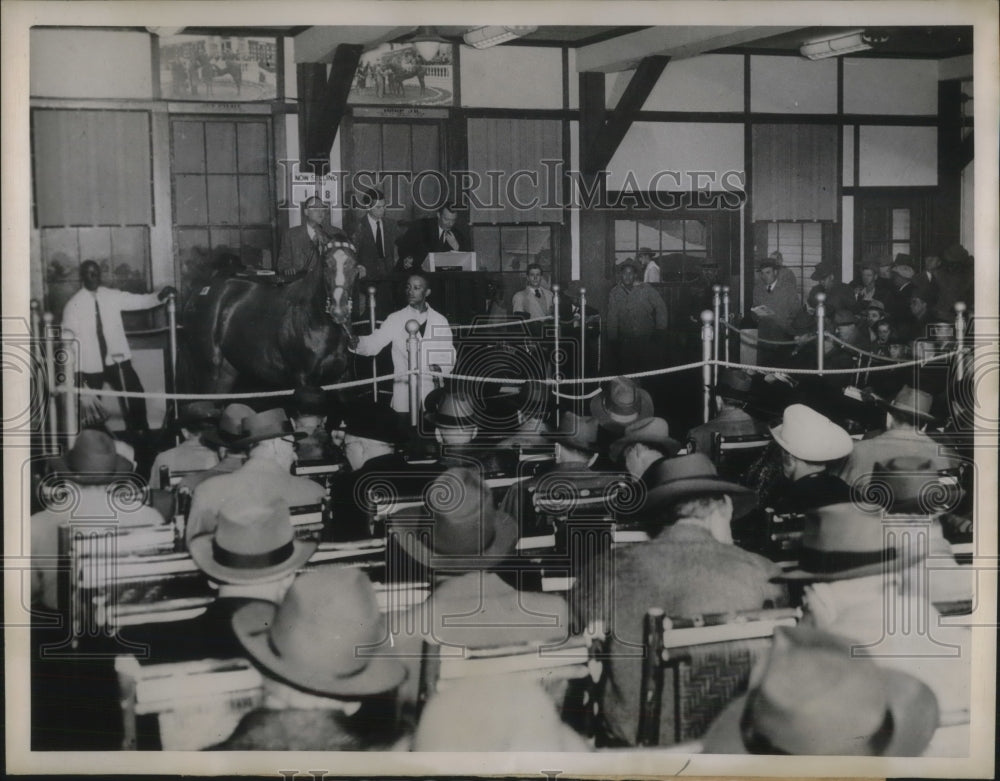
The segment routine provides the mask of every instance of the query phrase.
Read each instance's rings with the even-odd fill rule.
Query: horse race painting
[[[387,43],[362,54],[349,95],[349,102],[353,104],[404,105],[410,106],[423,105],[449,106],[454,102],[454,79],[452,63],[452,47],[451,43],[421,42],[401,44]]]
[[[259,37],[194,35],[159,36],[159,59],[161,95],[163,99],[214,101],[248,101],[271,100],[278,98],[280,78],[278,44],[275,38]]]

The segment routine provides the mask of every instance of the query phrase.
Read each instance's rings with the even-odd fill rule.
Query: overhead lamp
[[[405,42],[413,44],[423,60],[428,61],[432,60],[437,54],[441,43],[449,43],[449,41],[440,34],[436,26],[418,26],[414,32],[405,37]]]
[[[538,26],[483,26],[471,29],[463,35],[463,41],[468,45],[478,49],[488,48],[527,35],[536,31]]]
[[[801,55],[811,60],[819,60],[872,49],[876,44],[885,43],[890,37],[885,33],[859,29],[804,43],[800,48]]]

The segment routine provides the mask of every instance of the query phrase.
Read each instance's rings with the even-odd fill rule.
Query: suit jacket
[[[912,429],[891,429],[875,437],[855,442],[851,453],[838,473],[849,486],[860,480],[866,484],[876,463],[885,463],[890,459],[902,456],[914,456],[929,460],[935,470],[947,469],[956,466],[958,461],[953,451],[949,448],[941,446],[926,434]]]
[[[320,262],[320,253],[315,243],[310,237],[306,225],[304,224],[289,229],[283,236],[276,267],[277,271],[281,274],[287,276],[311,269],[314,263]]]
[[[840,478],[825,471],[808,475],[787,485],[779,494],[774,508],[777,513],[803,513],[810,510],[832,504],[848,502],[851,498],[850,487]]]
[[[360,219],[352,235],[352,240],[357,250],[357,261],[366,268],[369,278],[381,278],[392,272],[396,262],[396,243],[400,232],[395,221],[383,218],[382,223],[382,238],[385,257],[379,258],[375,242],[375,235],[367,215]]]
[[[769,601],[777,606],[785,603],[785,588],[768,580],[782,572],[777,565],[761,556],[714,539],[708,531],[694,524],[682,521],[666,529],[650,541],[617,547],[608,556],[601,557],[595,563],[594,577],[581,579],[606,595],[586,593],[586,587],[578,592],[581,598],[570,602],[578,610],[584,610],[591,617],[602,618],[609,633],[609,663],[602,704],[607,725],[618,738],[630,744],[635,744],[639,709],[642,655],[642,619],[649,607],[660,607],[671,617],[762,608]],[[661,745],[673,743],[672,695],[669,686],[664,689],[664,708],[661,717]],[[603,602],[613,600],[613,607]]]
[[[451,246],[440,240],[440,231],[437,216],[414,220],[406,231],[396,242],[399,261],[396,267],[396,271],[404,271],[403,260],[409,256],[414,261],[410,270],[421,269],[429,252],[443,252],[452,251]],[[455,227],[451,230],[459,245],[459,251],[471,252],[471,244],[462,229]]]

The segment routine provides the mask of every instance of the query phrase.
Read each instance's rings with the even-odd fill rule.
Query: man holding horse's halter
[[[426,278],[421,274],[410,274],[406,284],[408,306],[390,314],[373,334],[351,338],[350,349],[359,355],[374,356],[391,343],[394,375],[392,408],[399,413],[409,413],[407,342],[406,322],[414,320],[421,326],[417,336],[420,340],[420,366],[437,372],[450,373],[455,363],[455,353],[450,325],[446,317],[428,305],[427,298],[431,292]],[[434,376],[422,372],[419,377],[420,398],[421,404],[434,387]]]

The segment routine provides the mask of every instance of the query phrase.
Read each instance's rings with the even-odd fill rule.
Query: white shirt
[[[119,361],[131,360],[131,353],[122,321],[121,312],[148,309],[160,303],[157,293],[135,294],[100,286],[93,292],[81,288],[65,305],[62,316],[62,326],[66,336],[71,336],[76,339],[76,370],[89,374],[97,374],[103,372],[97,336],[95,308],[95,296],[101,313],[102,327],[107,346],[105,366],[112,366],[116,362],[114,356],[120,356]]]
[[[512,307],[514,312],[526,312],[530,318],[546,317],[552,314],[553,302],[553,292],[540,287],[536,288],[529,287],[515,293],[512,299]],[[539,291],[540,295],[535,295],[535,290]]]
[[[657,283],[661,281],[661,270],[658,264],[651,259],[647,264],[645,268],[643,281],[647,283]]]
[[[405,326],[409,320],[415,320],[420,324],[426,324],[422,338],[418,332],[420,365],[424,371],[432,364],[438,364],[444,374],[450,374],[456,361],[451,330],[447,318],[428,305],[425,312],[421,312],[410,306],[391,313],[373,334],[359,337],[356,353],[365,356],[375,356],[388,344],[392,344],[391,353],[395,378],[393,389],[392,408],[398,412],[409,412],[407,344],[408,336]],[[419,376],[421,404],[433,388],[433,375],[422,372]]]

